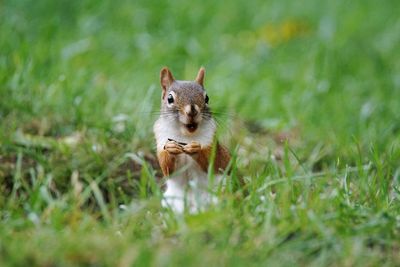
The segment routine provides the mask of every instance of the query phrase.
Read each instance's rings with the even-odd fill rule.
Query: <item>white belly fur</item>
[[[178,156],[177,167],[177,171],[166,181],[167,189],[164,194],[164,199],[162,203],[164,207],[169,207],[175,211],[180,213],[184,211],[185,207],[192,213],[198,212],[204,210],[210,203],[216,203],[216,197],[213,195],[212,190],[215,186],[209,184],[207,173],[203,171],[197,163],[188,155],[183,154]],[[216,177],[214,181],[218,184],[220,177]]]

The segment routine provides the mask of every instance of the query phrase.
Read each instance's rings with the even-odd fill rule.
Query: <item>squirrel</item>
[[[213,118],[209,105],[209,98],[204,87],[205,68],[201,67],[194,81],[188,81],[176,80],[168,68],[164,67],[160,72],[161,94],[161,107],[160,116],[156,121],[153,128],[157,145],[157,157],[163,174],[166,179],[166,189],[162,203],[163,207],[171,207],[174,211],[183,212],[186,206],[191,211],[197,211],[209,203],[217,201],[208,192],[208,173],[210,161],[213,157],[214,171],[217,175],[216,182],[220,180],[221,174],[228,168],[231,156],[228,150],[216,140],[216,123]]]

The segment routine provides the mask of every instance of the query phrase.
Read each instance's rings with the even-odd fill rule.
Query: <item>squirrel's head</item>
[[[183,133],[188,134],[195,133],[199,126],[205,121],[211,120],[211,113],[208,106],[209,99],[203,86],[205,70],[202,66],[199,71],[195,80],[193,81],[183,81],[175,80],[171,72],[168,68],[164,67],[160,73],[160,79],[162,90],[162,102],[161,115],[177,122],[180,124],[180,129]]]

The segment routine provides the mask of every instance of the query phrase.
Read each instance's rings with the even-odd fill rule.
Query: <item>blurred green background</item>
[[[93,265],[128,266],[133,263],[147,265],[235,265],[252,264],[362,266],[399,263],[399,239],[400,85],[400,1],[331,1],[179,1],[33,1],[0,1],[0,202],[1,226],[0,263],[11,266],[30,264],[45,266]],[[156,188],[158,166],[154,159],[153,123],[156,119],[160,100],[159,70],[168,65],[177,79],[193,79],[201,65],[206,67],[206,87],[225,142],[237,157],[237,165],[250,184],[250,196],[238,206],[229,199],[201,215],[188,215],[184,218],[163,211],[159,205],[160,195]]]

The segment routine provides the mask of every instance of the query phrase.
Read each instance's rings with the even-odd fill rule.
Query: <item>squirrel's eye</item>
[[[208,104],[209,100],[209,98],[207,94],[205,97],[205,103]]]
[[[169,94],[167,100],[169,104],[172,104],[174,102],[174,98],[173,98],[172,94]]]

